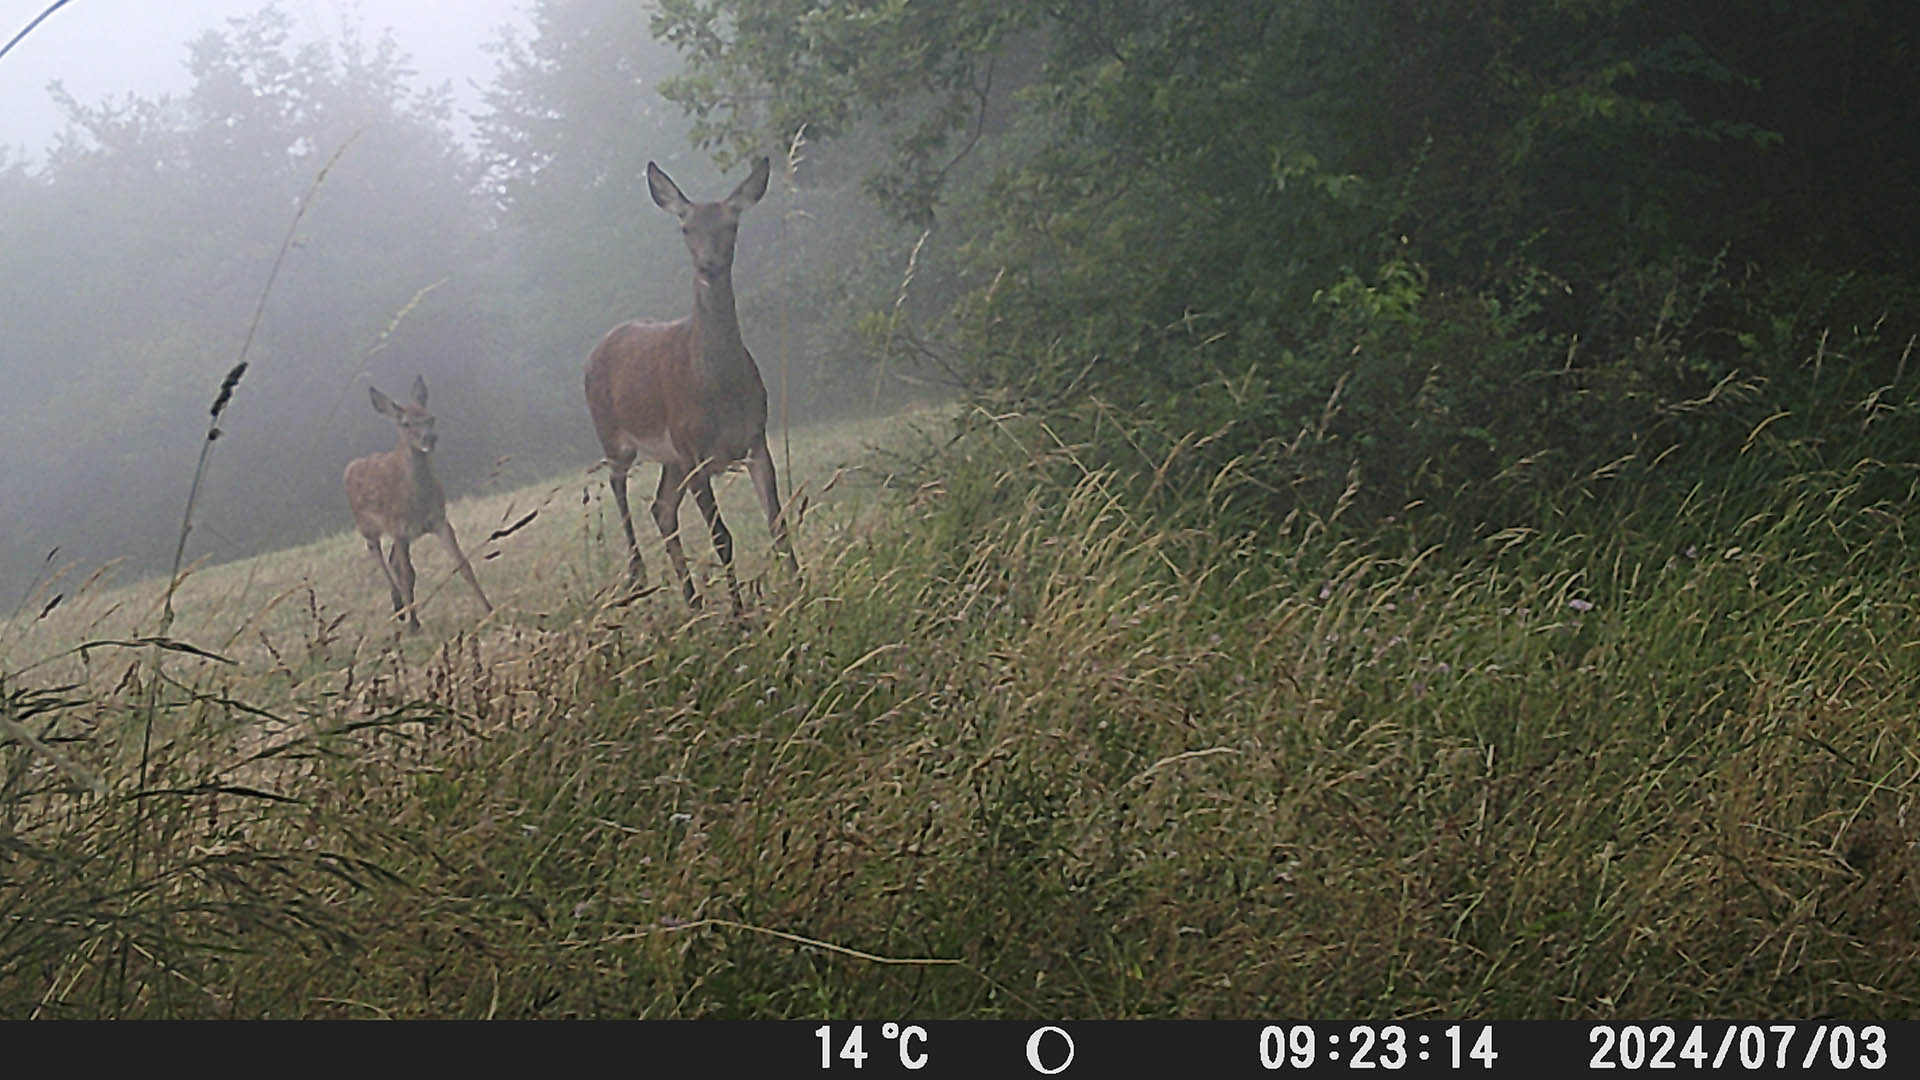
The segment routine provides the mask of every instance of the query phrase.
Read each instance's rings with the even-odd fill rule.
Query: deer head
[[[728,274],[732,267],[738,222],[741,214],[760,200],[768,188],[770,162],[765,156],[756,160],[752,172],[724,200],[708,203],[693,203],[686,198],[671,178],[653,162],[648,163],[647,176],[650,193],[657,205],[677,216],[697,277],[704,283],[710,283]]]
[[[412,388],[412,404],[397,403],[375,388],[369,388],[373,409],[394,422],[402,438],[410,448],[421,454],[431,453],[438,439],[434,430],[434,419],[427,411],[427,389],[423,377],[417,375]]]

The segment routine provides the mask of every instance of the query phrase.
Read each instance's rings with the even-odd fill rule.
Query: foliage
[[[495,48],[499,76],[485,97],[489,111],[478,119],[484,186],[514,278],[517,318],[537,325],[540,339],[575,342],[564,356],[540,360],[559,390],[576,396],[576,368],[600,334],[617,321],[642,313],[661,318],[685,305],[684,258],[647,191],[644,166],[657,158],[689,192],[711,191],[724,183],[724,177],[681,149],[686,145],[686,123],[658,97],[656,83],[673,66],[671,54],[650,38],[627,4],[603,0],[591,3],[539,4],[531,7],[532,37],[502,36]]]
[[[871,121],[892,132],[893,154],[876,164],[869,183],[903,217],[940,222],[942,264],[964,284],[950,345],[986,397],[1044,411],[1106,461],[1153,483],[1156,455],[1141,446],[1202,440],[1214,450],[1195,482],[1231,460],[1267,498],[1249,500],[1253,528],[1297,510],[1329,514],[1355,474],[1384,512],[1419,501],[1469,520],[1501,513],[1474,501],[1517,467],[1550,488],[1699,437],[1691,460],[1704,463],[1745,436],[1746,412],[1707,424],[1759,377],[1785,377],[1812,339],[1771,337],[1779,313],[1763,309],[1768,277],[1799,274],[1891,287],[1865,303],[1910,328],[1916,314],[1896,260],[1916,239],[1914,178],[1904,144],[1883,161],[1867,142],[1837,145],[1827,101],[1854,102],[1868,130],[1909,130],[1918,121],[1911,6],[1861,1],[1841,9],[1599,0],[1530,4],[1451,0],[1370,7],[1328,3],[1162,2],[787,5],[773,0],[688,0],[663,7],[658,29],[686,55],[689,73],[667,91],[695,108],[702,138],[739,149],[803,121],[823,136]],[[1871,230],[1787,210],[1811,186],[1831,205],[1884,207]],[[1325,452],[1305,474],[1299,454],[1275,454],[1305,433]],[[1013,73],[1018,90],[985,86],[987,72]]]
[[[695,139],[726,154],[804,129],[823,140],[849,135],[864,127],[871,112],[896,129],[890,159],[883,159],[870,177],[870,189],[903,216],[924,223],[937,190],[954,162],[937,160],[955,131],[984,107],[991,93],[999,48],[1039,21],[1042,7],[993,1],[927,4],[893,0],[876,4],[823,5],[801,0],[742,4],[719,0],[662,0],[652,20],[652,33],[681,52],[689,69],[663,86],[663,93],[693,114]]]

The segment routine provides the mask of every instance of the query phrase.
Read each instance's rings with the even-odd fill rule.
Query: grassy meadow
[[[433,542],[417,545],[424,633],[396,631],[380,576],[355,535],[191,572],[168,639],[218,656],[137,643],[155,624],[161,583],[87,584],[77,568],[36,591],[0,635],[0,1015],[165,1017],[1898,1017],[1920,1005],[1920,660],[1904,471],[1869,460],[1851,472],[1639,500],[1429,544],[1412,528],[1356,533],[1311,517],[1227,541],[1196,513],[1153,517],[1113,479],[1019,418],[930,414],[795,432],[792,483],[812,497],[800,534],[801,581],[775,568],[744,477],[721,491],[754,598],[744,619],[619,587],[623,544],[599,473],[461,500],[453,521],[499,611],[488,619]],[[688,501],[688,552],[711,574],[711,548]],[[641,550],[656,586],[667,568],[646,519]]]
[[[111,69],[115,35],[178,67],[173,82],[99,98],[37,78],[64,127],[39,147],[0,145],[0,463],[0,580],[54,547],[35,581],[0,598],[0,1018],[1909,1019],[1920,1015],[1920,197],[1920,4],[1173,2],[517,2],[513,23],[479,34],[480,4],[438,5],[419,65],[382,22],[408,6],[259,2],[246,18],[207,12],[193,37],[143,34],[111,5],[73,4],[22,44],[58,71]],[[586,337],[633,315],[683,312],[696,291],[701,395],[735,383],[734,332],[777,361],[780,417],[953,391],[943,405],[772,432],[801,571],[779,564],[744,476],[720,484],[747,602],[732,612],[697,507],[679,513],[706,606],[681,602],[650,516],[651,465],[630,486],[650,587],[636,589],[579,396]],[[435,540],[417,542],[419,633],[399,626],[338,485],[345,459],[392,445],[360,396],[406,372],[435,385],[452,481],[452,520],[495,609],[487,614]],[[459,39],[488,42],[459,81],[435,77]],[[571,443],[583,458],[545,478],[528,461]]]

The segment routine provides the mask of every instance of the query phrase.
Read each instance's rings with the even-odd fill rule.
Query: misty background
[[[889,406],[927,375],[962,383],[997,415],[1043,416],[1050,435],[1155,498],[1195,489],[1232,506],[1233,530],[1264,537],[1304,514],[1392,521],[1413,505],[1461,527],[1531,515],[1633,462],[1685,462],[1696,481],[1715,482],[1763,436],[1799,454],[1842,454],[1920,414],[1890,396],[1905,381],[1920,291],[1913,286],[1920,7],[1880,0],[1823,9],[1636,0],[1512,7],[1483,0],[1357,7],[1328,0],[1145,0],[1039,6],[1006,0],[880,5],[789,0],[530,0],[453,5],[286,0],[254,7],[75,0],[0,62],[0,506],[0,588],[15,590],[57,560],[154,570],[171,546],[214,391],[235,359],[290,220],[328,162],[269,301],[219,445],[189,555],[229,560],[346,527],[340,468],[392,441],[365,388],[396,392],[424,373],[441,423],[440,475],[454,496],[588,468],[598,457],[579,387],[585,354],[619,320],[678,317],[691,303],[684,249],[644,186],[645,162],[658,159],[693,198],[722,196],[760,153],[780,163],[770,194],[744,221],[736,270],[741,319],[781,423]],[[42,5],[5,3],[21,25]]]
[[[416,372],[426,376],[442,435],[436,468],[453,497],[591,466],[599,456],[578,385],[586,353],[619,320],[684,315],[692,293],[678,232],[645,191],[644,163],[657,159],[692,198],[718,198],[739,179],[691,148],[684,114],[654,91],[679,65],[673,50],[651,39],[646,15],[620,4],[410,3],[363,5],[305,0],[164,5],[91,1],[61,9],[0,63],[0,462],[0,595],[17,595],[50,566],[125,560],[120,577],[165,568],[218,382],[235,362],[290,221],[328,162],[264,310],[198,512],[188,558],[233,559],[347,527],[339,476],[347,460],[392,446],[391,426],[367,406],[368,385],[402,394]],[[745,222],[736,273],[744,331],[767,380],[775,421],[877,403],[884,392],[858,373],[857,346],[835,336],[851,275],[899,270],[860,262],[859,252],[888,227],[828,189],[794,197],[777,171],[772,192]],[[9,37],[45,5],[7,2],[0,9]],[[803,260],[834,269],[802,278]]]
[[[0,66],[0,142],[38,162],[57,134],[67,127],[65,111],[46,87],[58,81],[73,98],[88,103],[128,95],[178,94],[190,87],[186,44],[207,30],[225,28],[228,19],[252,15],[265,0],[74,0],[45,21]],[[455,107],[453,129],[463,140],[473,133],[469,114],[481,108],[481,93],[494,77],[493,58],[484,50],[504,29],[523,34],[530,27],[525,0],[461,0],[456,6],[428,0],[279,0],[297,38],[303,41],[390,30],[416,71],[410,80],[418,86],[446,86]],[[47,0],[0,0],[0,42],[11,37],[48,6]]]

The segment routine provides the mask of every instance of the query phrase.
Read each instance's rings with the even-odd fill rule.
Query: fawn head
[[[369,388],[373,406],[376,411],[392,420],[408,446],[419,454],[431,453],[437,440],[434,428],[434,419],[427,411],[427,390],[423,377],[417,375],[412,388],[413,402],[409,404],[395,402],[376,388]]]

